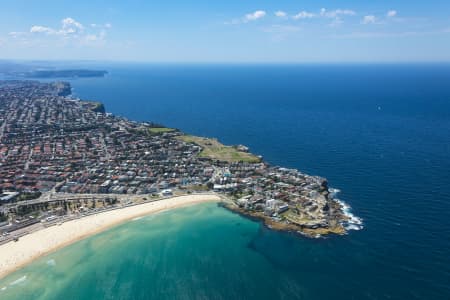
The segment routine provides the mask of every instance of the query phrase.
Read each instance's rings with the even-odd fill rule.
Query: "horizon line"
[[[25,59],[19,58],[0,58],[0,62],[31,63],[104,63],[137,64],[155,64],[177,65],[175,64],[184,65],[325,65],[323,64],[332,65],[370,65],[376,65],[399,64],[403,65],[412,64],[450,64],[450,60],[446,61],[436,60],[398,61],[391,60],[373,61],[165,61],[143,60],[116,60],[94,59],[33,59],[29,58]]]

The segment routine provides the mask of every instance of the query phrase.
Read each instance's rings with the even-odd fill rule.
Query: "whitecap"
[[[352,224],[350,224],[346,226],[346,229],[349,230],[360,230],[361,228],[362,227]]]
[[[26,275],[10,283],[11,286],[22,283],[22,282],[26,281],[27,277]]]
[[[330,188],[327,190],[331,193],[339,193],[342,191],[340,189],[334,188]]]
[[[4,291],[8,288],[6,287],[2,287],[0,290],[0,291]]]
[[[336,198],[337,194],[341,192],[341,190],[334,188],[330,188],[328,189],[329,195],[329,197],[332,199]]]
[[[56,264],[55,260],[53,259],[51,259],[47,261],[47,265],[51,266],[55,266]]]
[[[351,212],[351,208],[348,204],[341,200],[337,199],[335,199],[342,207],[344,214],[348,219],[342,223],[346,230],[360,230],[364,228],[363,225],[363,219],[356,216]]]

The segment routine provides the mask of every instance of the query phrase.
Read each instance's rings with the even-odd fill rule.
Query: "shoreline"
[[[248,211],[238,206],[234,203],[225,202],[221,206],[233,213],[237,214],[248,219],[261,223],[261,225],[271,230],[276,231],[297,234],[303,237],[312,238],[317,238],[325,236],[332,234],[338,235],[342,235],[347,234],[347,230],[342,224],[338,223],[337,226],[329,227],[325,228],[321,227],[315,228],[308,228],[292,223],[282,223],[274,220],[260,212]]]
[[[84,217],[66,222],[58,226],[52,226],[33,232],[22,237],[16,242],[12,241],[6,244],[0,245],[0,279],[4,278],[8,275],[16,271],[35,260],[43,256],[81,240],[133,219],[172,209],[179,208],[191,205],[209,202],[220,202],[223,198],[214,194],[205,194],[203,195],[187,195],[174,197],[122,208]]]

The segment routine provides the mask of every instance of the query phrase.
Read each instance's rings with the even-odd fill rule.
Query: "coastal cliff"
[[[346,225],[355,220],[348,214],[344,203],[335,198],[336,190],[330,189],[325,178],[306,174],[294,169],[270,165],[244,145],[230,146],[224,145],[216,139],[188,135],[178,130],[147,122],[138,122],[105,113],[105,106],[99,102],[78,100],[65,97],[71,89],[69,82],[41,83],[33,81],[16,81],[0,84],[0,108],[7,117],[4,121],[0,148],[5,161],[0,167],[0,189],[12,191],[19,200],[31,190],[40,192],[44,195],[34,200],[18,201],[10,208],[8,218],[12,220],[38,220],[34,214],[44,218],[48,207],[67,215],[84,208],[76,194],[94,195],[86,200],[92,210],[113,204],[114,195],[148,195],[152,197],[210,191],[223,196],[226,207],[243,215],[262,220],[268,227],[278,230],[294,231],[312,237],[333,233],[342,234],[346,232]],[[24,108],[17,113],[8,113],[17,111],[17,107]],[[27,157],[27,163],[23,164],[23,157]],[[54,194],[54,201],[47,193]],[[34,147],[28,147],[31,140]]]

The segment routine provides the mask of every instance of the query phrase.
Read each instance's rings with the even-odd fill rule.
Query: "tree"
[[[8,220],[8,216],[2,212],[0,212],[0,222],[4,222]]]

